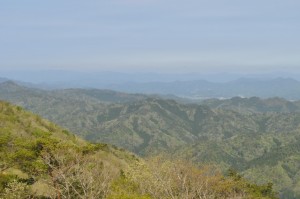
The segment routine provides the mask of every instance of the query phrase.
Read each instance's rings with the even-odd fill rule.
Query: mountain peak
[[[0,84],[1,87],[20,87],[20,85],[19,85],[15,82],[11,80],[6,80],[8,81],[5,81],[1,83]]]

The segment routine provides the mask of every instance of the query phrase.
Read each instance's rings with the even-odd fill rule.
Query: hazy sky
[[[300,71],[300,0],[253,0],[249,1],[239,0],[78,0],[0,0],[0,69],[65,69],[110,71],[181,72],[238,72],[296,71]]]

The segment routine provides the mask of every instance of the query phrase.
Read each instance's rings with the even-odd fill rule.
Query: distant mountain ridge
[[[300,112],[300,101],[291,101],[281,98],[276,97],[274,98],[263,99],[256,97],[244,98],[238,97],[234,97],[230,99],[225,99],[221,100],[217,99],[209,99],[201,101],[198,103],[201,104],[206,105],[212,108],[217,109],[234,110],[240,112],[260,112],[264,113],[271,112],[278,112],[285,113],[296,112]]]
[[[131,163],[139,160],[133,154],[106,144],[92,144],[77,137],[66,130],[38,116],[26,111],[22,108],[0,100],[0,115],[1,119],[0,140],[0,198],[15,198],[19,199],[26,198],[81,198],[84,194],[84,198],[106,198],[107,193],[99,192],[108,188],[103,185],[118,178],[121,171]],[[91,181],[98,187],[90,189],[91,185]],[[76,186],[72,186],[80,180],[81,184],[77,183]],[[65,185],[72,187],[66,190]],[[107,175],[103,178],[102,172]],[[85,189],[84,193],[79,191]],[[89,181],[83,178],[88,177]],[[98,179],[100,182],[96,184]]]
[[[104,142],[116,145],[130,150],[141,155],[151,155],[163,152],[171,153],[175,157],[188,158],[196,163],[200,162],[217,164],[225,168],[233,167],[255,182],[265,183],[269,181],[275,182],[275,187],[284,196],[289,195],[289,198],[297,198],[300,194],[299,186],[300,180],[300,149],[299,145],[300,135],[300,115],[298,102],[293,102],[278,98],[268,99],[236,97],[228,100],[212,100],[204,101],[202,105],[196,104],[182,104],[172,100],[164,99],[137,94],[130,94],[92,89],[69,89],[49,91],[23,87],[13,82],[0,83],[0,98],[22,106],[70,130],[84,138],[94,142]],[[262,179],[260,175],[264,172],[269,174]]]
[[[0,83],[7,81],[9,80],[5,78],[1,78],[0,76]]]
[[[52,198],[64,198],[68,199],[89,198],[113,199],[118,198],[143,199],[166,198],[200,198],[204,196],[210,198],[219,198],[225,195],[229,198],[238,197],[269,199],[277,199],[278,195],[269,184],[257,185],[247,180],[234,171],[225,176],[220,174],[215,168],[197,167],[190,162],[182,160],[172,160],[167,156],[154,157],[148,160],[142,159],[124,150],[107,144],[92,144],[77,137],[66,130],[38,116],[26,111],[21,107],[12,105],[0,100],[0,116],[1,120],[0,137],[0,197],[7,199]],[[166,185],[170,188],[165,191]]]
[[[213,82],[205,80],[205,75],[199,76],[190,74],[182,77],[178,75],[140,74],[142,75],[115,73],[111,72],[90,74],[80,73],[72,73],[62,72],[61,74],[57,72],[58,73],[49,73],[49,75],[42,73],[38,80],[40,81],[34,80],[30,81],[30,78],[26,78],[21,81],[17,81],[18,83],[29,87],[47,89],[85,88],[106,89],[129,93],[136,93],[166,95],[173,95],[186,98],[195,99],[205,99],[214,98],[225,99],[238,96],[245,97],[251,97],[256,96],[262,98],[267,98],[278,97],[290,100],[300,100],[300,82],[294,79],[281,77],[275,78],[243,78],[227,81],[217,81],[217,79]],[[13,78],[17,80],[22,78],[20,75]],[[174,81],[177,77],[178,81]],[[218,77],[222,79],[220,75]]]
[[[219,83],[209,82],[204,80],[190,81],[162,82],[138,83],[130,83],[119,85],[113,85],[107,88],[126,92],[148,93],[147,94],[155,93],[158,94],[171,94],[182,97],[201,99],[214,98],[229,98],[237,96],[247,97],[251,97],[255,96],[263,98],[278,97],[285,98],[291,100],[295,100],[300,99],[300,82],[296,80],[289,78],[277,78],[268,80],[254,79],[248,79],[244,78],[224,83]]]
[[[131,101],[146,99],[148,96],[141,94],[130,94],[104,89],[68,89],[46,90],[40,89],[24,86],[17,83],[11,80],[0,83],[0,87],[2,98],[10,100],[15,99],[16,101],[13,103],[18,103],[17,100],[23,100],[23,96],[30,97],[38,97],[43,98],[48,97],[56,99],[63,97],[72,101],[74,100],[81,101],[85,100],[92,101],[99,103],[116,103],[133,102]]]

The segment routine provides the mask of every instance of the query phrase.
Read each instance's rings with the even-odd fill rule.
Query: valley
[[[250,98],[234,98],[227,100],[208,100],[202,101],[198,104],[184,104],[171,100],[139,94],[128,94],[105,90],[89,89],[70,89],[49,91],[23,87],[12,82],[0,83],[0,98],[21,106],[54,122],[70,130],[80,137],[95,143],[108,143],[131,151],[143,157],[155,156],[165,152],[174,158],[186,159],[198,165],[207,164],[214,164],[221,168],[224,172],[231,168],[236,170],[249,179],[256,183],[265,184],[269,182],[274,183],[274,187],[283,196],[287,198],[299,193],[298,186],[300,182],[299,174],[300,152],[299,142],[300,138],[300,122],[299,103],[277,98],[270,99]]]

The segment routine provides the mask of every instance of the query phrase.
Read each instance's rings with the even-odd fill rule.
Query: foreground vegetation
[[[1,127],[0,138],[0,198],[6,199],[13,198],[107,198],[115,199],[122,198],[192,198],[276,198],[276,194],[272,190],[272,185],[268,184],[259,186],[248,182],[235,172],[229,172],[228,176],[224,176],[215,168],[202,166],[197,168],[192,164],[185,161],[174,160],[170,161],[164,156],[159,156],[145,160],[139,158],[130,153],[105,144],[92,144],[82,140],[57,126],[37,116],[24,111],[21,107],[13,106],[5,102],[0,102],[0,122]]]
[[[300,192],[300,149],[299,144],[300,136],[300,123],[299,102],[291,102],[277,98],[266,100],[255,98],[244,99],[239,97],[228,100],[206,100],[203,105],[187,104],[180,104],[175,101],[156,98],[148,98],[143,95],[137,95],[127,94],[110,91],[75,89],[48,91],[26,88],[22,87],[11,82],[0,84],[0,97],[22,106],[70,130],[81,137],[96,143],[108,143],[124,148],[142,156],[153,156],[165,152],[176,159],[187,158],[196,165],[207,164],[217,164],[224,174],[229,168],[233,168],[253,182],[260,184],[273,183],[274,189],[280,193],[281,198],[300,198]]]

